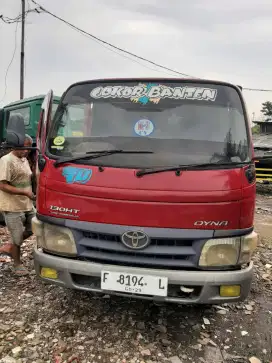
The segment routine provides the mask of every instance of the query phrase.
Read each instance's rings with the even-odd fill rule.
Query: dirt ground
[[[258,197],[256,208],[255,225],[262,238],[254,257],[256,268],[251,293],[247,301],[240,304],[217,306],[181,306],[166,304],[160,306],[144,301],[74,292],[46,285],[38,281],[35,276],[31,254],[33,239],[24,248],[24,263],[32,272],[31,277],[15,278],[10,271],[10,263],[0,263],[0,363],[65,363],[111,363],[150,363],[154,362],[189,363],[197,363],[201,362],[214,363],[224,362],[229,363],[257,362],[267,363],[272,362],[272,194],[269,189],[260,188],[261,193]],[[0,228],[0,237],[4,243],[8,237],[5,229]]]

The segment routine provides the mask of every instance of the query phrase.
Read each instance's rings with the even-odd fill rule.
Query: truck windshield
[[[167,167],[172,165],[189,164],[230,162],[237,163],[250,161],[250,152],[245,115],[241,99],[236,89],[228,85],[165,81],[152,83],[142,82],[111,81],[98,83],[88,82],[75,85],[68,89],[55,115],[49,135],[48,142],[48,152],[51,157],[58,159],[79,157],[91,153],[112,150],[149,150],[151,153],[110,153],[101,157],[77,159],[72,162],[94,165],[131,168],[146,168]]]

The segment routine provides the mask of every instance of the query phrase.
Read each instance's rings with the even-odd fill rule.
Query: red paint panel
[[[50,211],[50,206],[54,206],[79,210],[77,217],[68,214],[64,217],[93,222],[126,225],[153,227],[186,228],[217,229],[234,229],[251,227],[253,223],[255,200],[255,185],[249,185],[242,169],[224,170],[184,171],[178,178],[173,171],[136,178],[134,169],[105,168],[104,172],[99,172],[97,167],[84,165],[70,164],[69,166],[92,170],[92,176],[86,184],[73,183],[69,184],[63,175],[63,166],[56,168],[52,165],[52,161],[48,161],[40,183],[38,210],[40,214],[57,216]],[[211,225],[195,226],[195,221],[228,221],[228,225]]]
[[[240,201],[236,202],[214,203],[172,203],[129,201],[79,196],[75,197],[74,195],[55,191],[56,192],[46,189],[46,207],[40,210],[41,214],[57,216],[50,211],[50,205],[80,210],[77,219],[84,221],[113,224],[156,227],[183,228],[222,229],[232,229],[239,228],[240,220]],[[193,224],[198,220],[213,221],[229,221],[228,227],[220,226],[209,226],[197,227]]]

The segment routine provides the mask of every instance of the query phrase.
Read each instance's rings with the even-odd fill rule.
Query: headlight
[[[202,250],[199,262],[199,266],[205,266],[214,267],[235,265],[238,263],[240,248],[240,238],[224,238],[222,239],[216,239],[207,241],[204,246]]]
[[[250,262],[252,254],[255,249],[257,245],[257,235],[254,231],[250,234],[245,236],[239,237],[216,239],[208,240],[203,247],[199,261],[199,266],[204,267],[217,267],[228,266],[241,265]]]
[[[62,254],[71,256],[75,256],[77,253],[76,244],[72,232],[67,228],[45,223],[42,223],[35,218],[33,218],[32,222],[32,226],[33,232],[36,236],[38,246],[48,251],[58,254]]]
[[[76,255],[77,251],[75,241],[72,232],[68,228],[62,227],[57,226],[49,224],[44,224],[44,248],[49,251],[69,255]]]

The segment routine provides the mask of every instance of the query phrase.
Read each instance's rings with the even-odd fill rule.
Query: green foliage
[[[272,102],[270,101],[265,101],[267,102],[262,103],[262,107],[261,111],[263,115],[268,117],[272,117]]]
[[[260,126],[258,125],[254,125],[256,126],[253,126],[251,130],[252,130],[252,134],[259,134],[260,132]]]

